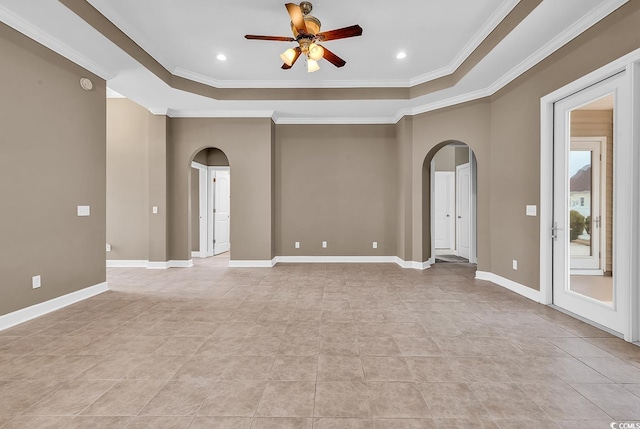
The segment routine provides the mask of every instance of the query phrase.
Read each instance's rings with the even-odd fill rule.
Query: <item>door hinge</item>
[[[214,213],[216,213],[216,209],[214,207],[213,212]]]
[[[213,183],[216,183],[216,178],[213,178]]]
[[[213,241],[214,245],[216,242],[215,238]]]

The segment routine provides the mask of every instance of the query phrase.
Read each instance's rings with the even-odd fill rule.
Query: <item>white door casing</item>
[[[454,220],[455,212],[455,172],[443,172],[435,171],[435,185],[434,196],[435,214],[434,218],[435,224],[435,247],[439,249],[455,249],[455,224]]]
[[[228,251],[230,247],[230,173],[228,169],[215,171],[214,183],[214,210],[213,214],[214,220],[214,255]]]
[[[471,175],[469,162],[456,167],[456,196],[457,226],[456,228],[458,256],[468,259],[470,257],[471,233]]]
[[[631,203],[630,194],[631,186],[625,187],[618,185],[629,182],[623,178],[632,174],[630,148],[630,118],[629,114],[627,80],[624,72],[556,102],[554,108],[553,167],[553,218],[554,238],[552,242],[552,266],[553,304],[573,313],[621,334],[628,332],[628,308],[630,263],[623,249],[631,244],[625,239],[626,231],[631,230],[630,219],[621,208]],[[569,216],[570,206],[569,186],[570,118],[570,111],[610,94],[614,94],[614,208],[613,212],[614,220],[614,255],[613,302],[609,304],[572,291],[570,276]]]
[[[570,252],[570,264],[571,274],[590,275],[603,275],[605,267],[606,243],[606,137],[571,137],[571,152],[589,152],[591,156],[591,189],[589,201],[590,209],[590,248],[587,254],[577,254],[578,252]],[[580,210],[582,201],[577,198],[572,198],[570,194],[570,210]]]
[[[207,166],[196,162],[192,162],[192,168],[197,169],[199,173],[198,180],[198,207],[199,217],[198,215],[199,226],[198,251],[193,253],[198,257],[203,258],[207,256],[208,224],[207,203],[208,195]]]

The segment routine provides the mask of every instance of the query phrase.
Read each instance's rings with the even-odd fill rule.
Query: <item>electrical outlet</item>
[[[294,247],[297,249],[301,248],[300,247],[300,242],[295,241],[297,242],[294,243]]]
[[[111,252],[111,246],[110,244],[106,244],[106,252]]]
[[[375,242],[374,240],[373,245],[373,249],[377,249],[378,247],[378,242]]]
[[[518,268],[518,262],[517,260],[513,260],[512,263],[513,270],[517,270]]]
[[[322,248],[327,248],[327,241],[323,241],[322,244]]]
[[[35,289],[40,288],[41,286],[41,276],[39,275],[32,277],[32,288]]]
[[[152,209],[152,213],[154,214],[158,214],[158,206],[153,206]]]

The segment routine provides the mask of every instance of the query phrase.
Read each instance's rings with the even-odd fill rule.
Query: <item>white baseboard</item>
[[[157,269],[180,268],[189,268],[193,266],[193,259],[189,260],[176,260],[155,262],[144,260],[107,260],[105,265],[109,268],[138,268]]]
[[[37,304],[0,316],[0,331],[7,329],[14,326],[41,316],[105,292],[109,290],[108,284],[106,282],[91,286],[59,297]]]
[[[489,281],[517,293],[536,302],[542,302],[540,292],[521,284],[489,272],[480,271],[476,271],[476,275],[475,278],[481,280]]]
[[[107,260],[105,265],[109,268],[147,268],[148,260]]]
[[[424,270],[430,268],[431,264],[431,260],[430,260],[423,262],[409,261],[405,261],[398,257],[395,257],[395,260],[393,261],[401,267],[407,269],[411,269]]]
[[[147,269],[168,269],[169,267],[169,261],[147,261],[146,266]]]
[[[230,260],[228,266],[232,268],[269,268],[273,267],[276,263],[276,258],[270,260]]]
[[[278,256],[275,258],[277,263],[396,263],[396,257],[392,256]]]

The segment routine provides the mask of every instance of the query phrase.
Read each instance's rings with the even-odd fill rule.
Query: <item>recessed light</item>
[[[227,57],[223,54],[219,54],[215,57],[220,61],[226,61],[227,59]]]
[[[399,52],[396,56],[397,59],[402,59],[406,58],[407,54],[404,52]]]

